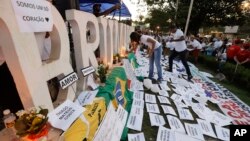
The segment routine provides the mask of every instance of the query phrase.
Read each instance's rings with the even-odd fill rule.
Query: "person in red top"
[[[239,51],[234,57],[235,62],[240,65],[244,64],[250,61],[250,52],[249,47],[250,49],[250,44],[243,44],[243,48],[245,49]]]

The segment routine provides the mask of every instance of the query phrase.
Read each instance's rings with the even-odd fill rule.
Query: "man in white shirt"
[[[198,60],[199,53],[202,48],[202,47],[201,43],[197,40],[195,38],[193,34],[190,38],[190,47],[192,50],[192,55],[193,55],[195,60],[195,64],[197,64]]]
[[[168,71],[172,72],[173,61],[175,57],[179,56],[186,70],[188,77],[189,82],[192,78],[192,76],[188,65],[186,56],[187,52],[187,48],[183,32],[174,25],[173,25],[171,26],[170,27],[170,31],[173,35],[173,39],[169,40],[174,43],[174,49],[171,54],[169,58],[169,69]]]

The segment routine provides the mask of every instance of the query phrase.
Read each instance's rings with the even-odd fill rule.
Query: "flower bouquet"
[[[25,110],[21,110],[16,113],[16,114],[18,117],[18,118],[15,124],[16,134],[22,138],[24,140],[30,140],[34,141],[45,140],[44,137],[47,136],[49,127],[47,120],[48,121],[47,113],[48,115],[48,109],[44,109],[40,107],[40,109],[32,108],[26,111]]]

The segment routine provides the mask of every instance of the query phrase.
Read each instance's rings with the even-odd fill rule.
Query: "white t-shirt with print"
[[[147,39],[149,38],[155,41],[156,42],[155,45],[154,49],[158,48],[158,47],[162,45],[158,42],[158,41],[151,37],[147,35],[142,35],[140,39],[140,42],[146,45],[151,49],[152,49],[152,43],[148,42]]]
[[[177,52],[181,52],[185,50],[186,50],[187,47],[186,44],[185,40],[181,41],[174,41],[174,45],[175,49]],[[174,34],[173,32],[173,36],[174,40],[179,39],[180,39],[180,37],[184,36],[183,32],[179,29],[178,28]]]
[[[192,41],[191,42],[192,47],[194,47],[196,49],[202,49],[202,44],[201,46],[200,42],[195,39]]]

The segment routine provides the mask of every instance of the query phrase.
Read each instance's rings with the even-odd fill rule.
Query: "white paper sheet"
[[[188,135],[192,137],[197,139],[205,141],[203,140],[205,140],[200,128],[198,124],[194,124],[184,123],[185,125],[186,130]]]
[[[52,126],[63,130],[66,131],[70,126],[76,119],[77,118],[85,111],[85,108],[80,106],[81,105],[76,104],[69,100],[67,100],[64,102],[51,112],[48,114],[49,120]]]
[[[216,125],[215,126],[216,133],[218,138],[225,141],[229,141],[230,137],[230,130],[225,128],[220,127]]]
[[[166,81],[165,83],[161,83],[160,86],[162,90],[170,91],[170,88],[168,87]]]
[[[126,110],[120,105],[119,104],[118,108],[116,112],[115,109],[112,103],[110,103],[106,112],[104,118],[101,123],[98,129],[95,134],[93,141],[101,141],[105,140],[112,141],[120,141],[121,136],[127,119],[128,114]]]
[[[161,102],[159,103],[166,104],[170,104],[171,105],[170,101],[168,100],[169,99],[163,96],[157,96],[159,101]]]
[[[182,96],[181,95],[173,94],[172,95],[170,98],[174,101],[181,101],[182,100]]]
[[[151,124],[151,126],[160,126],[165,125],[165,121],[163,117],[163,116],[157,114],[149,113],[150,120]]]
[[[134,99],[143,100],[144,98],[144,92],[140,91],[134,91],[133,98]]]
[[[145,101],[141,100],[134,99],[132,105],[133,106],[139,107],[143,109],[144,107],[144,102]]]
[[[164,96],[169,97],[169,95],[167,91],[165,90],[161,90],[159,91],[159,95],[160,95]]]
[[[159,109],[157,104],[154,104],[146,103],[147,112],[152,113],[160,113]]]
[[[79,102],[80,105],[82,106],[92,104],[93,101],[96,96],[96,95],[98,92],[98,90],[94,90],[96,91],[85,91],[81,92],[76,101]]]
[[[155,95],[149,94],[145,94],[145,102],[152,103],[156,103],[156,99]]]
[[[204,120],[198,119],[197,118],[198,125],[199,125],[201,130],[204,135],[210,136],[216,138],[217,138],[212,127],[210,122]]]
[[[183,133],[187,133],[185,131],[185,129],[180,120],[176,117],[169,115],[167,115],[168,122],[171,128],[171,130],[173,130],[177,132]]]
[[[232,119],[228,117],[223,114],[216,111],[213,111],[212,114],[213,115],[212,118],[211,122],[212,122],[220,126],[224,126],[232,124],[231,123]]]
[[[176,107],[179,108],[177,107],[184,108],[188,108],[188,106],[182,102],[180,101],[173,101]]]
[[[143,83],[137,80],[133,80],[135,81],[131,81],[131,89],[130,87],[131,91],[135,91],[144,90],[143,85]]]
[[[128,134],[128,141],[145,141],[144,133],[139,133],[137,134]]]
[[[174,132],[169,129],[162,126],[160,126],[157,134],[157,140],[155,141],[175,141],[174,138],[175,140]]]
[[[162,108],[165,114],[169,114],[177,116],[176,112],[174,110],[171,106],[163,105],[161,105]]]
[[[175,132],[175,141],[201,141],[185,134],[181,133]]]
[[[15,13],[19,28],[21,32],[41,32],[52,31],[53,21],[51,9],[51,5],[49,2],[42,0],[35,0],[37,1],[31,0],[11,0],[13,8]]]
[[[143,114],[141,115],[139,115],[135,113],[130,113],[129,118],[127,123],[127,127],[134,130],[141,131],[143,118]]]
[[[194,120],[194,119],[190,111],[188,110],[190,109],[178,108],[177,108],[180,119],[190,120]]]
[[[94,90],[98,88],[99,84],[96,84],[94,80],[93,74],[89,74],[91,75],[87,76],[87,86],[89,86]]]

